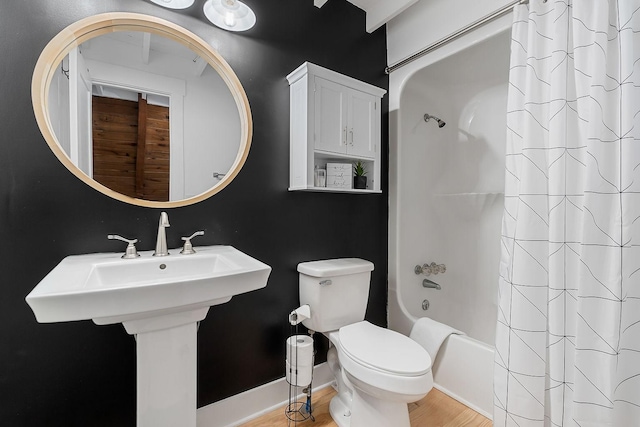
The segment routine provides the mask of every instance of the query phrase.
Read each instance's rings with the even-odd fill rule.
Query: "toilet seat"
[[[366,321],[356,323],[342,327],[339,331],[340,343],[345,354],[355,361],[367,367],[387,374],[403,376],[420,376],[430,372],[432,362],[428,353],[415,341],[395,331],[376,326]]]
[[[340,362],[347,374],[352,377],[358,382],[378,389],[382,391],[394,393],[403,399],[408,396],[416,396],[416,400],[424,396],[431,388],[433,384],[431,369],[431,358],[424,348],[414,341],[400,333],[376,326],[366,321],[362,321],[341,328],[337,334],[338,342],[337,348]]]

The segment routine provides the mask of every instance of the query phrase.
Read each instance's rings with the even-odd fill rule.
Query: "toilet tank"
[[[354,258],[343,258],[327,260],[308,262],[298,264],[300,305],[308,304],[311,309],[311,317],[303,321],[304,326],[311,330],[318,332],[326,332],[337,330],[341,327],[364,320],[369,294],[371,272],[374,268],[373,263],[362,259]]]

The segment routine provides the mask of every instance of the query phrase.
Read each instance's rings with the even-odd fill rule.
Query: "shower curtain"
[[[530,0],[529,5],[516,6],[512,37],[510,81],[508,103],[505,205],[503,221],[494,389],[494,426],[544,426],[621,427],[640,426],[640,0]]]

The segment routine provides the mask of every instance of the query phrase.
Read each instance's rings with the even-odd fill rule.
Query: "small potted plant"
[[[354,165],[353,170],[354,171],[353,186],[356,189],[366,189],[367,185],[367,179],[366,174],[367,172],[365,166],[361,161],[357,161]]]

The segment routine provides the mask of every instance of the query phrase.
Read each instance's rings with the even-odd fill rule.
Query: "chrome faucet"
[[[157,238],[155,252],[154,250],[153,256],[165,256],[169,255],[166,239],[166,233],[165,229],[170,226],[168,219],[168,216],[166,212],[161,212],[159,221]]]

